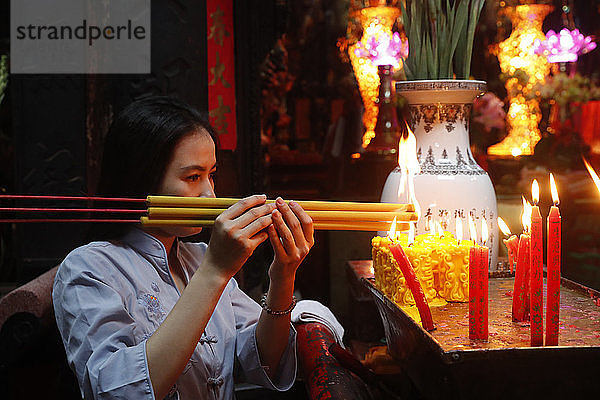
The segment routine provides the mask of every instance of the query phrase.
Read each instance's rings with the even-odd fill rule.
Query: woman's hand
[[[275,208],[275,204],[266,204],[266,195],[254,195],[241,200],[227,209],[216,218],[210,241],[207,250],[205,260],[210,265],[218,267],[219,273],[223,273],[227,279],[233,276],[242,266],[259,244],[266,240],[269,235],[264,229],[272,224],[272,212]]]
[[[269,275],[272,280],[294,280],[295,273],[299,265],[309,252],[314,243],[313,231],[313,222],[311,218],[302,208],[298,203],[291,201],[288,206],[279,196],[276,201],[276,208],[272,212],[272,218],[273,224],[267,228],[270,241],[273,247],[275,254],[274,260],[269,270]]]

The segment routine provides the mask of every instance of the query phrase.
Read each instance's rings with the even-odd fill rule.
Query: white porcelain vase
[[[429,233],[433,221],[438,221],[446,231],[456,233],[456,216],[461,217],[464,239],[469,239],[468,215],[474,219],[479,237],[481,237],[482,219],[487,224],[489,231],[489,238],[486,244],[490,249],[490,271],[496,270],[498,247],[497,206],[495,191],[488,175],[476,162],[470,150],[469,137],[469,123],[473,100],[486,91],[486,83],[482,81],[464,80],[435,80],[431,81],[396,81],[396,93],[408,100],[410,115],[410,125],[416,137],[417,147],[417,156],[420,166],[420,172],[414,178],[414,192],[421,210],[420,218],[416,228],[416,234]],[[398,188],[401,181],[401,170],[397,168],[388,175],[382,194],[381,202],[409,202],[406,193],[398,196]]]

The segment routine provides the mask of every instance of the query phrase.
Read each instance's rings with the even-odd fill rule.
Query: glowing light
[[[585,158],[583,160],[586,167],[598,191],[600,192],[600,179],[595,171]]]
[[[394,217],[393,221],[392,221],[390,229],[388,232],[387,236],[391,239],[395,239],[396,235],[396,217]]]
[[[534,42],[534,50],[536,54],[547,57],[548,62],[552,63],[563,62],[573,62],[577,61],[578,56],[589,52],[596,48],[596,43],[592,42],[592,37],[583,35],[576,29],[572,31],[564,28],[558,34],[552,30],[548,31],[544,40],[536,39]]]
[[[461,218],[457,216],[456,219],[456,237],[458,241],[459,245],[463,237],[463,225],[462,220]]]
[[[541,29],[544,18],[554,7],[547,5],[530,4],[511,7],[505,9],[513,24],[513,30],[509,38],[499,44],[493,51],[497,55],[502,72],[513,76],[518,69],[526,73],[529,77],[527,84],[524,86],[520,84],[517,78],[509,78],[505,85],[509,94],[518,93],[509,98],[509,110],[507,114],[508,134],[503,141],[488,148],[488,155],[509,156],[531,155],[535,146],[541,137],[538,125],[541,119],[541,113],[537,99],[527,99],[526,96],[537,83],[542,83],[551,70],[546,57],[533,53],[533,45],[536,40],[544,40],[545,37]]]
[[[400,55],[407,54],[408,50],[408,42],[403,40],[398,34],[394,35],[392,31],[392,27],[400,15],[400,10],[394,7],[376,6],[355,11],[352,16],[359,21],[363,29],[363,35],[359,41],[348,47],[348,53],[359,87],[365,110],[363,121],[366,131],[363,137],[363,148],[367,147],[370,141],[375,135],[374,130],[376,123],[378,111],[376,102],[378,95],[379,80],[377,64],[372,61],[372,56],[381,64],[382,60],[391,61],[393,57],[395,62],[389,62],[397,71],[403,67],[399,61]],[[386,54],[388,51],[395,55]]]
[[[539,185],[537,181],[537,179],[534,179],[532,183],[532,196],[533,204],[536,205],[538,204],[539,200],[539,192],[540,190]]]
[[[444,236],[444,231],[442,226],[440,222],[441,221],[436,221],[436,228],[437,234],[438,234],[440,238]]]
[[[489,237],[487,221],[484,219],[481,220],[482,226],[482,241],[484,245],[485,245]]]
[[[407,242],[409,245],[413,243],[415,238],[415,228],[414,223],[410,223],[409,231],[408,236],[408,240]]]
[[[469,214],[468,222],[470,234],[470,239],[474,242],[478,241],[477,240],[477,233],[475,224],[473,218]]]
[[[557,206],[559,205],[559,198],[555,180],[553,175],[554,174],[550,173],[550,185],[551,193],[554,205]]]
[[[505,236],[510,236],[511,234],[511,232],[508,226],[505,222],[501,217],[498,217],[498,225]]]
[[[420,206],[416,197],[414,187],[414,176],[420,173],[420,165],[417,156],[417,149],[416,138],[411,129],[407,126],[408,134],[406,138],[402,137],[400,139],[398,149],[398,164],[401,171],[401,176],[398,191],[398,198],[402,194],[407,193],[408,201],[415,206],[415,213],[419,218],[420,214]]]

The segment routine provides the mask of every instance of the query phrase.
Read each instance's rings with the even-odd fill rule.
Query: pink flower
[[[502,130],[505,128],[505,120],[506,114],[503,108],[504,104],[497,96],[490,92],[488,92],[483,96],[474,100],[473,107],[473,120],[483,125],[486,131],[489,132],[494,128]]]

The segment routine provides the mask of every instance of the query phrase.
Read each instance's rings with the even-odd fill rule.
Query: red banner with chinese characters
[[[218,133],[221,149],[233,151],[236,147],[236,141],[235,74],[234,45],[233,16],[233,0],[207,0],[207,52],[208,74],[208,105],[210,122]]]

